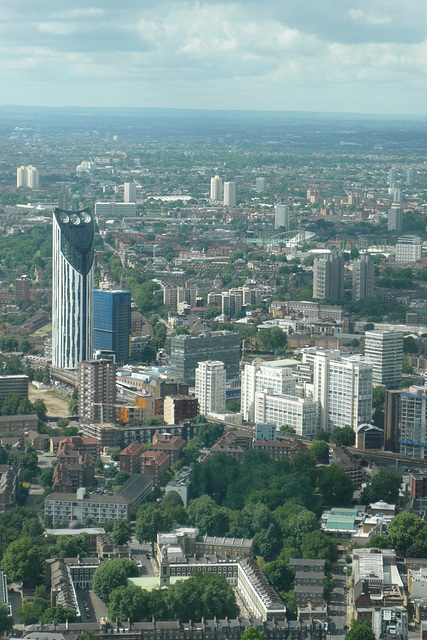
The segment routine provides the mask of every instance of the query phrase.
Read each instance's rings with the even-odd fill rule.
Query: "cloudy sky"
[[[233,1],[139,0],[7,0],[2,0],[0,17],[0,104],[158,107],[217,109],[291,110],[425,115],[427,102],[427,2],[423,0],[242,0]]]

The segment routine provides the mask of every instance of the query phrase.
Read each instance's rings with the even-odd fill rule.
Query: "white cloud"
[[[263,4],[250,0],[217,1],[163,0],[103,0],[102,7],[88,6],[81,0],[73,0],[72,6],[62,9],[50,0],[39,0],[36,6],[27,0],[17,0],[4,14],[0,30],[0,81],[9,82],[12,74],[23,86],[27,83],[50,103],[59,96],[70,103],[70,97],[80,103],[135,104],[150,100],[152,106],[247,107],[271,109],[286,108],[341,110],[392,110],[398,100],[398,109],[411,109],[427,99],[427,90],[424,86],[427,67],[427,6],[424,0],[414,0],[411,9],[399,0],[360,0],[352,6],[339,0],[305,0],[304,4],[295,0],[265,0]],[[14,103],[13,93],[8,89],[3,100]],[[55,85],[58,89],[52,99],[49,93]],[[117,90],[111,92],[111,78]],[[32,71],[37,67],[37,83]]]
[[[46,22],[42,23],[38,23],[37,28],[40,32],[44,32],[49,34],[62,35],[68,35],[74,33],[76,28],[73,24],[64,22]]]

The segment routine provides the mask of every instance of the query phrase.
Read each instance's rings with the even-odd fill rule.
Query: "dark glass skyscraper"
[[[95,290],[94,297],[94,349],[114,353],[116,362],[120,365],[129,360],[130,354],[131,316],[131,295],[130,291],[113,290]]]

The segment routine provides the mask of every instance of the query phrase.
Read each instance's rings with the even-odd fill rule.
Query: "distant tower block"
[[[223,198],[223,183],[221,178],[217,175],[211,179],[210,186],[210,199],[215,202],[221,202]]]
[[[224,185],[224,206],[234,207],[236,203],[236,183],[234,182],[225,182]]]
[[[258,177],[257,179],[256,177],[255,187],[255,191],[258,193],[264,192],[266,188],[266,179],[263,177]]]
[[[389,211],[388,218],[388,231],[394,231],[401,232],[402,230],[403,219],[402,210],[400,206],[392,205]]]
[[[289,207],[286,205],[275,205],[275,228],[278,229],[283,226],[286,231],[289,229]]]
[[[124,202],[127,203],[136,203],[136,184],[133,182],[127,182],[125,183],[124,184]]]
[[[412,186],[414,185],[415,177],[415,172],[413,168],[408,168],[406,175],[406,185],[408,186]]]
[[[394,167],[390,169],[388,173],[388,183],[390,187],[394,187],[396,182],[397,176],[396,167],[395,169]]]
[[[39,173],[37,168],[31,165],[27,166],[22,166],[17,168],[17,188],[21,187],[25,188],[34,189],[38,189],[39,185]]]

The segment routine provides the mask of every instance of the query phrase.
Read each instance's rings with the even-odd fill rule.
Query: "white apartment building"
[[[256,392],[264,392],[272,395],[279,394],[295,395],[297,379],[293,374],[298,365],[298,361],[294,360],[283,359],[269,362],[258,362],[246,364],[242,373],[241,390],[241,411],[244,420],[251,423],[255,421],[255,398]],[[265,422],[265,420],[256,420],[258,422]]]
[[[401,392],[400,396],[399,411],[399,431],[398,438],[401,454],[414,459],[427,459],[427,387],[415,386]]]
[[[223,203],[225,207],[226,206],[234,207],[236,203],[236,182],[224,182],[224,199]]]
[[[33,189],[37,189],[39,186],[39,172],[37,168],[31,165],[27,166],[22,166],[17,168],[17,188],[21,187]]]
[[[336,427],[350,426],[355,430],[362,423],[371,421],[372,415],[372,365],[359,356],[342,357],[338,350],[325,350],[312,348],[306,350],[303,354],[303,364],[310,364],[313,368],[313,396],[320,404],[320,428],[329,431]]]
[[[373,384],[382,384],[386,386],[394,386],[399,384],[402,378],[403,348],[403,333],[395,331],[389,331],[374,330],[365,332],[365,359],[372,364],[373,370]]]
[[[136,216],[136,204],[131,202],[127,203],[109,202],[95,202],[95,216],[105,217],[114,216]]]
[[[422,242],[420,237],[416,236],[403,236],[398,238],[398,241],[396,245],[396,252],[395,256],[396,262],[408,263],[409,262],[415,262],[421,259],[422,255]]]
[[[198,401],[200,414],[207,415],[214,413],[220,413],[226,410],[226,372],[223,361],[204,361],[198,363],[195,373],[195,395]]]
[[[338,427],[351,426],[354,432],[360,424],[371,421],[372,417],[372,364],[354,360],[350,358],[343,358],[337,361],[331,361],[329,367],[327,406],[327,418],[328,430]]]
[[[211,179],[210,184],[210,199],[215,202],[221,202],[223,198],[223,184],[222,179],[217,175]]]
[[[320,403],[310,398],[304,398],[291,395],[257,392],[255,395],[255,423],[273,424],[277,427],[287,425],[295,429],[296,434],[302,436],[313,436],[319,428],[319,413]]]
[[[124,185],[124,203],[136,203],[136,184],[133,182],[125,182]]]
[[[95,524],[100,524],[117,520],[128,520],[130,514],[130,510],[128,501],[118,495],[97,494],[85,495],[85,489],[80,489],[75,493],[53,493],[46,497],[44,501],[44,515],[52,520],[52,526],[61,523],[69,523],[75,521],[83,523],[89,519]]]
[[[275,205],[275,230],[283,226],[285,230],[289,230],[289,205]]]

